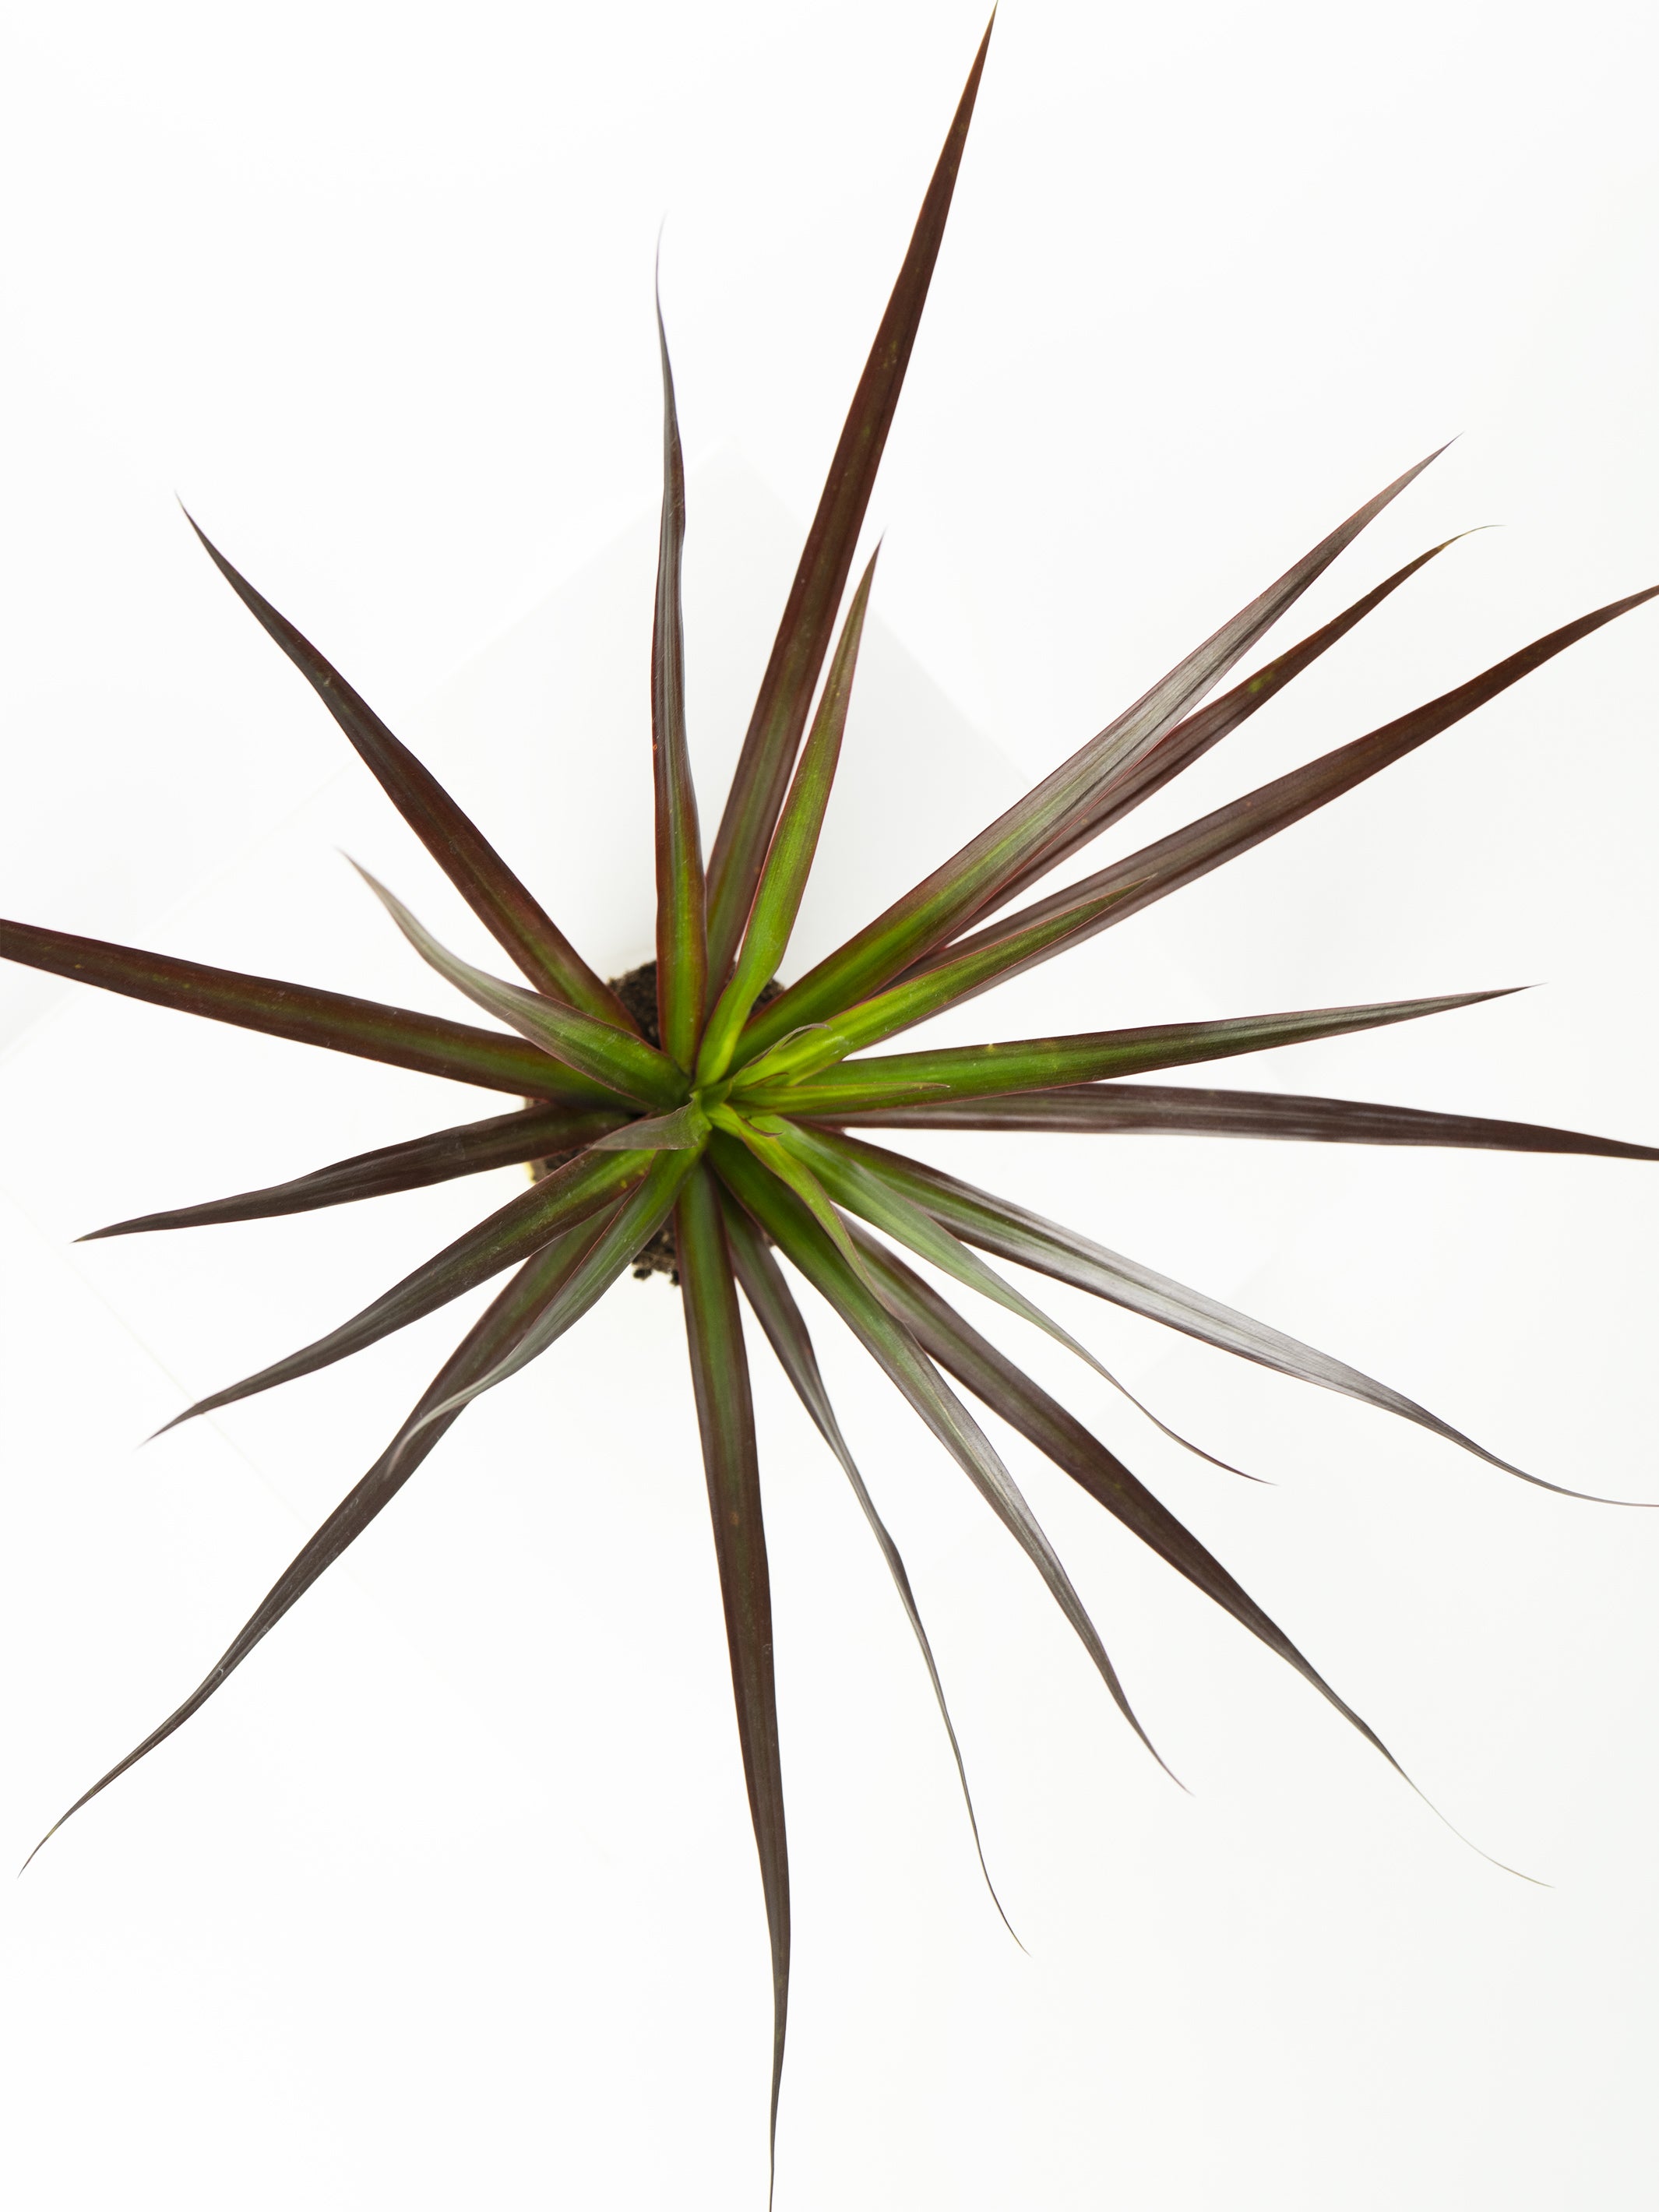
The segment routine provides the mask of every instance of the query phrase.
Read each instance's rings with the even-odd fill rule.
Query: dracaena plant
[[[1106,1371],[992,1261],[1072,1285],[1218,1348],[1415,1423],[1527,1482],[1537,1482],[1383,1382],[1025,1208],[849,1131],[1159,1132],[1659,1158],[1651,1148],[1546,1127],[1307,1096],[1156,1085],[1121,1079],[1469,1006],[1486,993],[872,1054],[918,1024],[1079,944],[1287,827],[1422,744],[1570,646],[1655,594],[1645,591],[1583,615],[1435,699],[1061,890],[1028,894],[1236,728],[1444,549],[1434,545],[1231,690],[1216,687],[1426,463],[1386,486],[987,829],[809,972],[778,984],[836,775],[876,563],[848,592],[855,550],[935,264],[986,54],[981,45],[851,407],[782,616],[724,808],[705,859],[684,720],[681,579],[685,500],[672,380],[663,340],[664,486],[651,671],[657,905],[654,961],[625,979],[603,980],[437,782],[319,653],[204,538],[226,580],[302,674],[523,979],[508,981],[451,953],[381,884],[372,886],[416,951],[501,1026],[489,1029],[10,922],[0,926],[7,957],[161,1005],[515,1096],[514,1109],[337,1163],[282,1185],[114,1224],[102,1237],[297,1213],[525,1163],[530,1186],[328,1335],[181,1413],[185,1420],[336,1362],[500,1274],[508,1278],[373,1466],[307,1543],[194,1693],[69,1809],[73,1813],[182,1725],[408,1481],[471,1401],[528,1366],[641,1262],[678,1267],[749,1799],[770,1935],[774,2010],[771,2112],[775,2136],[791,1959],[789,1887],[766,1547],[741,1296],[853,1488],[903,1605],[949,1730],[943,1692],[904,1567],[840,1431],[785,1266],[799,1273],[867,1351],[1027,1556],[1138,1734],[1111,1658],[1004,1461],[953,1384],[998,1415],[1310,1683],[1393,1765],[1391,1753],[1280,1629],[1108,1446],[975,1328],[936,1285],[939,1276],[1005,1308]]]

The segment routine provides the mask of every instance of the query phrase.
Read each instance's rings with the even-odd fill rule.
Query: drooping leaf
[[[342,1161],[286,1182],[198,1205],[136,1218],[90,1232],[78,1241],[94,1241],[122,1235],[269,1218],[404,1191],[447,1180],[580,1150],[626,1123],[626,1108],[618,1100],[617,1109],[535,1106],[488,1120],[453,1127]]]
[[[308,987],[238,974],[167,956],[11,921],[0,921],[0,957],[178,1011],[489,1089],[544,1098],[592,1103],[616,1099],[612,1087],[584,1076],[520,1039],[428,1015]]]
[[[762,1117],[758,1123],[725,1107],[715,1107],[710,1117],[713,1127],[742,1143],[757,1160],[799,1198],[834,1246],[845,1264],[857,1273],[861,1265],[845,1224],[811,1169],[788,1140],[792,1133],[788,1122],[771,1117]]]
[[[429,1454],[457,1416],[453,1413],[426,1423],[421,1418],[504,1356],[557,1288],[580,1235],[572,1235],[548,1247],[526,1263],[474,1326],[427,1390],[392,1443],[301,1550],[198,1687],[164,1722],[70,1806],[30,1853],[30,1858],[82,1808],[179,1729],[204,1705],[267,1633],[381,1511]]]
[[[751,1058],[797,1027],[836,1013],[872,994],[951,938],[1030,862],[1084,821],[1117,780],[1129,772],[1261,636],[1366,525],[1436,457],[1431,454],[1370,500],[1127,710],[960,851],[753,1017],[739,1054]]]
[[[813,1175],[817,1185],[835,1205],[860,1216],[957,1279],[1034,1326],[1073,1352],[1172,1441],[1226,1473],[1243,1472],[1206,1451],[1160,1419],[1092,1352],[1022,1293],[931,1214],[841,1147],[800,1125],[785,1123],[780,1139]],[[849,1222],[843,1231],[856,1250],[860,1272],[868,1243]],[[879,1281],[870,1284],[881,1295]]]
[[[1047,1091],[877,1108],[837,1118],[837,1126],[1072,1133],[1186,1134],[1393,1146],[1441,1146],[1659,1160],[1659,1148],[1537,1125],[1388,1105],[1306,1096],[1112,1082],[1066,1085]]]
[[[623,1008],[436,779],[400,742],[325,657],[237,571],[186,513],[186,519],[216,566],[244,604],[308,681],[398,810],[479,918],[533,985],[605,1020],[632,1027]]]
[[[715,839],[708,871],[710,975],[716,987],[723,981],[744,925],[787,788],[908,362],[945,228],[990,37],[988,25],[933,175],[906,254],[846,419],[765,672]]]
[[[1048,1457],[1148,1547],[1298,1672],[1390,1762],[1398,1764],[1369,1725],[1334,1692],[1278,1626],[1208,1552],[1137,1478],[1079,1422],[988,1340],[978,1334],[930,1285],[861,1231],[855,1231],[886,1296],[927,1353]]]
[[[1103,871],[1014,913],[917,963],[922,980],[952,969],[961,979],[947,997],[922,997],[924,1005],[958,1004],[1112,926],[1293,824],[1417,748],[1571,645],[1659,593],[1657,586],[1594,611],[1540,640],[1450,692],[1223,807]]]
[[[852,1137],[838,1138],[877,1172],[952,1228],[963,1240],[1266,1367],[1400,1416],[1537,1487],[1599,1503],[1621,1503],[1551,1484],[1498,1457],[1402,1394],[1321,1352],[1062,1226],[913,1159],[884,1152]]]
[[[685,713],[682,571],[686,514],[684,471],[672,373],[659,294],[657,310],[664,405],[664,481],[652,653],[652,704],[656,878],[656,948],[659,1031],[663,1050],[676,1065],[689,1073],[695,1060],[702,1025],[708,983],[704,881],[696,802],[688,751]]]
[[[1458,540],[1448,539],[1416,557],[1298,644],[1170,730],[1132,769],[1113,781],[1089,813],[999,888],[994,899],[978,911],[982,917],[991,906],[1006,904],[1144,802],[1255,713],[1424,567]]]
[[[338,1328],[288,1357],[195,1403],[165,1425],[167,1429],[334,1364],[422,1317],[540,1249],[555,1237],[612,1208],[644,1179],[650,1154],[584,1153],[522,1192]]]
[[[696,1072],[699,1083],[717,1081],[728,1070],[738,1036],[760,993],[773,978],[787,949],[814,857],[836,769],[877,556],[872,555],[854,593],[819,704],[769,853],[734,970],[714,1011],[699,1053]]]
[[[562,1284],[511,1351],[493,1368],[422,1419],[429,1421],[458,1410],[460,1405],[501,1383],[534,1359],[592,1308],[636,1257],[672,1212],[680,1188],[701,1155],[678,1150],[645,1155],[650,1163],[644,1177],[616,1210],[593,1226],[590,1241]]]
[[[686,1334],[725,1619],[738,1728],[770,1934],[774,2009],[769,2146],[775,2167],[776,2122],[787,2026],[790,1956],[789,1877],[775,1694],[769,1578],[748,1367],[736,1292],[714,1179],[706,1166],[698,1166],[678,1194],[675,1219]]]
[[[720,1195],[728,1251],[737,1277],[797,1395],[844,1472],[886,1564],[921,1654],[955,1761],[976,1853],[988,1892],[1011,1935],[1014,1933],[989,1876],[960,1745],[951,1717],[941,1680],[902,1558],[880,1516],[844,1438],[824,1385],[805,1320],[769,1247],[749,1216],[723,1188]]]
[[[856,1024],[857,1009],[830,1029],[823,1043],[810,1036],[799,1047],[782,1046],[769,1062],[740,1072],[733,1101],[747,1113],[784,1112],[823,1119],[892,1103],[934,1102],[1054,1086],[1208,1060],[1414,1019],[1509,994],[1502,990],[1349,1007],[1333,1008],[1058,1037],[926,1050],[841,1063],[795,1075],[786,1055],[795,1052],[809,1069],[816,1054],[830,1052]]]
[[[672,1062],[635,1032],[619,1029],[570,1006],[489,975],[445,949],[394,895],[363,868],[356,869],[416,951],[440,974],[472,1000],[568,1066],[624,1095],[659,1109],[671,1109],[684,1097],[685,1079]]]
[[[976,1424],[902,1325],[887,1311],[857,1268],[849,1265],[799,1199],[733,1139],[719,1130],[711,1139],[709,1157],[729,1190],[840,1315],[968,1477],[1029,1558],[1097,1668],[1118,1707],[1155,1758],[1158,1757],[1131,1708],[1111,1662],[1073,1586],[1013,1479]]]

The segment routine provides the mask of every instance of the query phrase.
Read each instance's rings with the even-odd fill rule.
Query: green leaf
[[[1015,1935],[988,1874],[963,1756],[936,1664],[902,1559],[875,1505],[844,1438],[825,1389],[805,1322],[765,1241],[747,1213],[722,1189],[722,1217],[731,1261],[745,1295],[798,1396],[843,1470],[888,1567],[926,1666],[957,1771],[976,1854],[991,1898],[1011,1935]]]
[[[958,1002],[1113,926],[1291,825],[1416,749],[1571,645],[1659,593],[1657,586],[1594,611],[1538,641],[1449,693],[1219,809],[1119,862],[950,946],[921,966],[942,976],[954,972],[962,979],[948,997],[922,1000],[929,1006]],[[764,1011],[769,1016],[785,1002],[781,997]]]
[[[160,1431],[348,1358],[457,1297],[505,1268],[525,1260],[556,1237],[611,1208],[644,1180],[652,1155],[587,1152],[579,1156],[521,1193],[337,1328],[282,1360],[193,1404]]]
[[[1535,1477],[1489,1451],[1399,1392],[1333,1358],[1062,1226],[915,1160],[884,1152],[856,1139],[841,1139],[876,1173],[975,1246],[1083,1290],[1242,1358],[1403,1418],[1534,1486],[1597,1503],[1626,1503],[1571,1491]]]
[[[641,1151],[698,1150],[702,1147],[710,1126],[706,1114],[695,1097],[668,1115],[637,1119],[594,1140],[593,1150]]]
[[[702,1441],[711,1522],[725,1617],[738,1729],[770,1934],[774,2011],[769,2148],[775,2170],[776,2124],[787,2024],[790,1956],[789,1877],[775,1683],[769,1579],[748,1367],[735,1286],[714,1179],[701,1168],[683,1186],[676,1208],[676,1231],[689,1355]]]
[[[390,890],[356,862],[352,863],[412,945],[429,964],[465,994],[568,1066],[625,1095],[659,1108],[672,1108],[684,1099],[685,1079],[667,1058],[638,1036],[483,971],[445,949]]]
[[[929,1355],[1057,1465],[1143,1542],[1299,1673],[1398,1770],[1398,1763],[1369,1725],[1334,1692],[1279,1628],[1202,1545],[1091,1431],[959,1316],[942,1297],[903,1263],[866,1239],[866,1255],[881,1283],[884,1295]]]
[[[718,1131],[711,1140],[710,1158],[726,1186],[848,1324],[968,1477],[1031,1561],[1096,1666],[1118,1707],[1155,1758],[1158,1757],[1133,1711],[1109,1656],[1069,1578],[1015,1482],[983,1433],[901,1323],[889,1313],[855,1267],[848,1262],[800,1200],[731,1138]]]
[[[787,947],[814,856],[836,773],[877,556],[872,554],[854,596],[812,726],[769,851],[736,966],[709,1022],[696,1062],[698,1083],[713,1083],[726,1073],[739,1034],[760,993],[773,978]]]
[[[616,1210],[590,1231],[591,1240],[558,1291],[524,1334],[512,1352],[490,1370],[422,1418],[428,1421],[447,1415],[474,1397],[499,1385],[533,1360],[592,1307],[635,1259],[671,1213],[682,1186],[700,1157],[687,1151],[670,1151],[647,1155],[650,1164],[644,1178]]]
[[[195,1206],[136,1218],[88,1233],[80,1242],[136,1233],[268,1218],[388,1194],[581,1149],[617,1128],[625,1112],[619,1100],[617,1109],[538,1106],[381,1148],[274,1186]]]
[[[568,1261],[570,1240],[562,1239],[527,1262],[475,1325],[434,1379],[391,1445],[296,1555],[200,1686],[165,1721],[70,1805],[29,1854],[31,1858],[70,1817],[174,1732],[206,1703],[267,1633],[384,1509],[453,1424],[455,1413],[424,1424],[421,1417],[501,1358],[555,1293]]]
[[[604,1020],[633,1027],[624,1010],[431,773],[408,750],[317,649],[240,575],[186,513],[186,519],[216,566],[255,617],[308,681],[398,810],[478,917],[533,985]]]
[[[858,1273],[861,1265],[847,1229],[812,1170],[789,1142],[791,1132],[787,1122],[769,1119],[761,1126],[723,1106],[711,1109],[712,1127],[740,1141],[769,1173],[778,1178],[805,1206],[848,1267]]]
[[[685,520],[684,471],[671,368],[659,294],[657,313],[664,404],[664,482],[652,653],[652,702],[657,907],[656,943],[659,1031],[665,1053],[687,1073],[693,1066],[703,1020],[708,981],[704,882],[696,802],[689,760],[685,715],[682,574]]]
[[[1133,768],[1114,781],[1087,815],[1004,884],[980,911],[981,916],[995,906],[1006,904],[1144,802],[1255,713],[1425,565],[1460,539],[1455,538],[1429,549],[1293,647],[1170,730]]]
[[[1112,1082],[1063,1086],[1048,1091],[875,1109],[837,1119],[843,1126],[1073,1133],[1185,1134],[1395,1146],[1443,1146],[1659,1160],[1659,1149],[1548,1127],[1394,1106],[1295,1095]]]
[[[885,1055],[801,1073],[792,1079],[787,1054],[793,1050],[809,1069],[815,1056],[827,1055],[853,1031],[854,1045],[866,1041],[857,1034],[864,1009],[852,1009],[821,1042],[813,1038],[768,1057],[782,1075],[769,1079],[767,1061],[741,1072],[732,1103],[746,1113],[785,1112],[824,1119],[879,1106],[1036,1090],[1212,1060],[1401,1022],[1510,994],[1503,990],[1088,1034],[1078,1036],[1014,1041]]]
[[[616,1099],[612,1088],[580,1074],[520,1040],[408,1010],[307,987],[234,973],[159,954],[15,922],[0,921],[0,957],[178,1011],[453,1080],[536,1097],[594,1103]],[[111,1068],[112,1086],[121,1071]]]
[[[1233,1474],[1243,1472],[1207,1453],[1164,1422],[1080,1341],[1070,1334],[921,1207],[869,1170],[848,1150],[832,1139],[796,1125],[784,1124],[780,1139],[812,1174],[828,1198],[890,1234],[921,1257],[1048,1335],[1078,1357],[1164,1435],[1211,1464]],[[846,1232],[854,1245],[858,1267],[880,1296],[880,1284],[870,1278],[863,1264],[869,1243],[850,1224]]]
[[[908,362],[944,231],[991,34],[988,25],[933,175],[906,254],[846,419],[764,674],[714,842],[708,871],[710,972],[717,982],[725,977],[749,913],[790,775]]]
[[[1103,798],[1265,633],[1364,527],[1436,457],[1432,454],[1385,488],[1079,751],[957,854],[758,1013],[745,1035],[740,1056],[750,1059],[797,1027],[832,1015],[872,993],[957,933],[1033,860],[1088,817]]]

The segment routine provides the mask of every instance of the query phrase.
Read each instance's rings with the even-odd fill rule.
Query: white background
[[[659,451],[648,271],[664,216],[664,291],[693,465],[690,681],[709,813],[793,553],[981,24],[973,6],[61,5],[13,17],[0,70],[4,166],[2,908],[44,923],[441,1008],[333,851],[377,864],[465,945],[477,943],[305,689],[212,574],[172,503],[177,491],[246,569],[449,776],[554,911],[605,961],[648,948],[637,835],[644,768],[650,513]],[[1656,1521],[1523,1487],[1399,1424],[1153,1334],[1057,1291],[1050,1303],[1202,1439],[1279,1486],[1253,1490],[1182,1456],[1043,1345],[1029,1362],[1186,1514],[1503,1874],[1462,1844],[1313,1696],[1010,1438],[1010,1461],[1073,1568],[1177,1790],[1111,1711],[1077,1645],[965,1486],[816,1312],[822,1354],[857,1454],[907,1550],[976,1786],[988,1856],[1028,1957],[978,1884],[952,1773],[908,1633],[840,1475],[757,1358],[795,1886],[796,1972],[778,2207],[1645,2206],[1653,2196]],[[1292,636],[1452,531],[1501,524],[1456,548],[1135,825],[1136,842],[1460,680],[1585,608],[1659,579],[1650,9],[1008,5],[872,511],[886,538],[877,605],[886,626],[856,708],[839,827],[848,921],[957,842],[969,802],[993,805],[1085,736],[1385,479],[1454,432],[1462,439],[1291,618]],[[197,2209],[763,2203],[769,2017],[760,1902],[672,1291],[625,1282],[568,1344],[470,1416],[350,1558],[161,1753],[88,1808],[0,1901],[0,2102],[9,2196],[42,2212],[123,2203]],[[6,971],[0,1843],[14,1863],[52,1817],[198,1680],[300,1540],[373,1456],[455,1336],[449,1313],[349,1365],[139,1452],[135,1446],[194,1394],[304,1341],[369,1297],[513,1188],[510,1177],[332,1216],[73,1249],[97,1223],[273,1179],[495,1102]],[[962,1032],[1007,1035],[1535,982],[1527,995],[1432,1024],[1265,1058],[1233,1079],[1521,1116],[1656,1139],[1653,613],[1637,613],[1428,750],[1064,965],[980,1004]],[[1655,1186],[1642,1165],[1429,1152],[1082,1139],[936,1139],[931,1155],[1367,1366],[1553,1481],[1651,1498]],[[921,763],[938,757],[945,814],[929,826]]]

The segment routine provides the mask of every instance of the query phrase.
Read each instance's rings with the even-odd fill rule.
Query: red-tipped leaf
[[[11,921],[0,921],[0,957],[185,1012],[453,1080],[550,1100],[614,1101],[615,1091],[573,1070],[520,1038],[309,987],[239,974],[167,956]]]
[[[714,1178],[700,1165],[680,1192],[675,1218],[683,1306],[726,1636],[738,1735],[771,1941],[773,2023],[769,2146],[775,2169],[777,2116],[787,2027],[790,1960],[789,1877],[775,1680],[771,1598],[749,1374],[736,1290]]]
[[[723,982],[746,920],[787,786],[913,347],[945,225],[991,33],[988,25],[928,186],[912,237],[841,434],[760,688],[711,855],[708,873],[710,974],[716,986]]]
[[[308,681],[402,816],[477,915],[534,986],[611,1023],[633,1026],[620,1004],[432,774],[408,750],[324,656],[239,573],[186,513],[198,539],[235,593]]]
[[[664,477],[652,653],[652,709],[656,883],[656,950],[659,1031],[664,1052],[687,1073],[693,1066],[702,1031],[708,985],[704,880],[696,802],[690,764],[686,729],[682,574],[686,515],[684,471],[672,377],[659,296],[657,312],[664,406]]]

